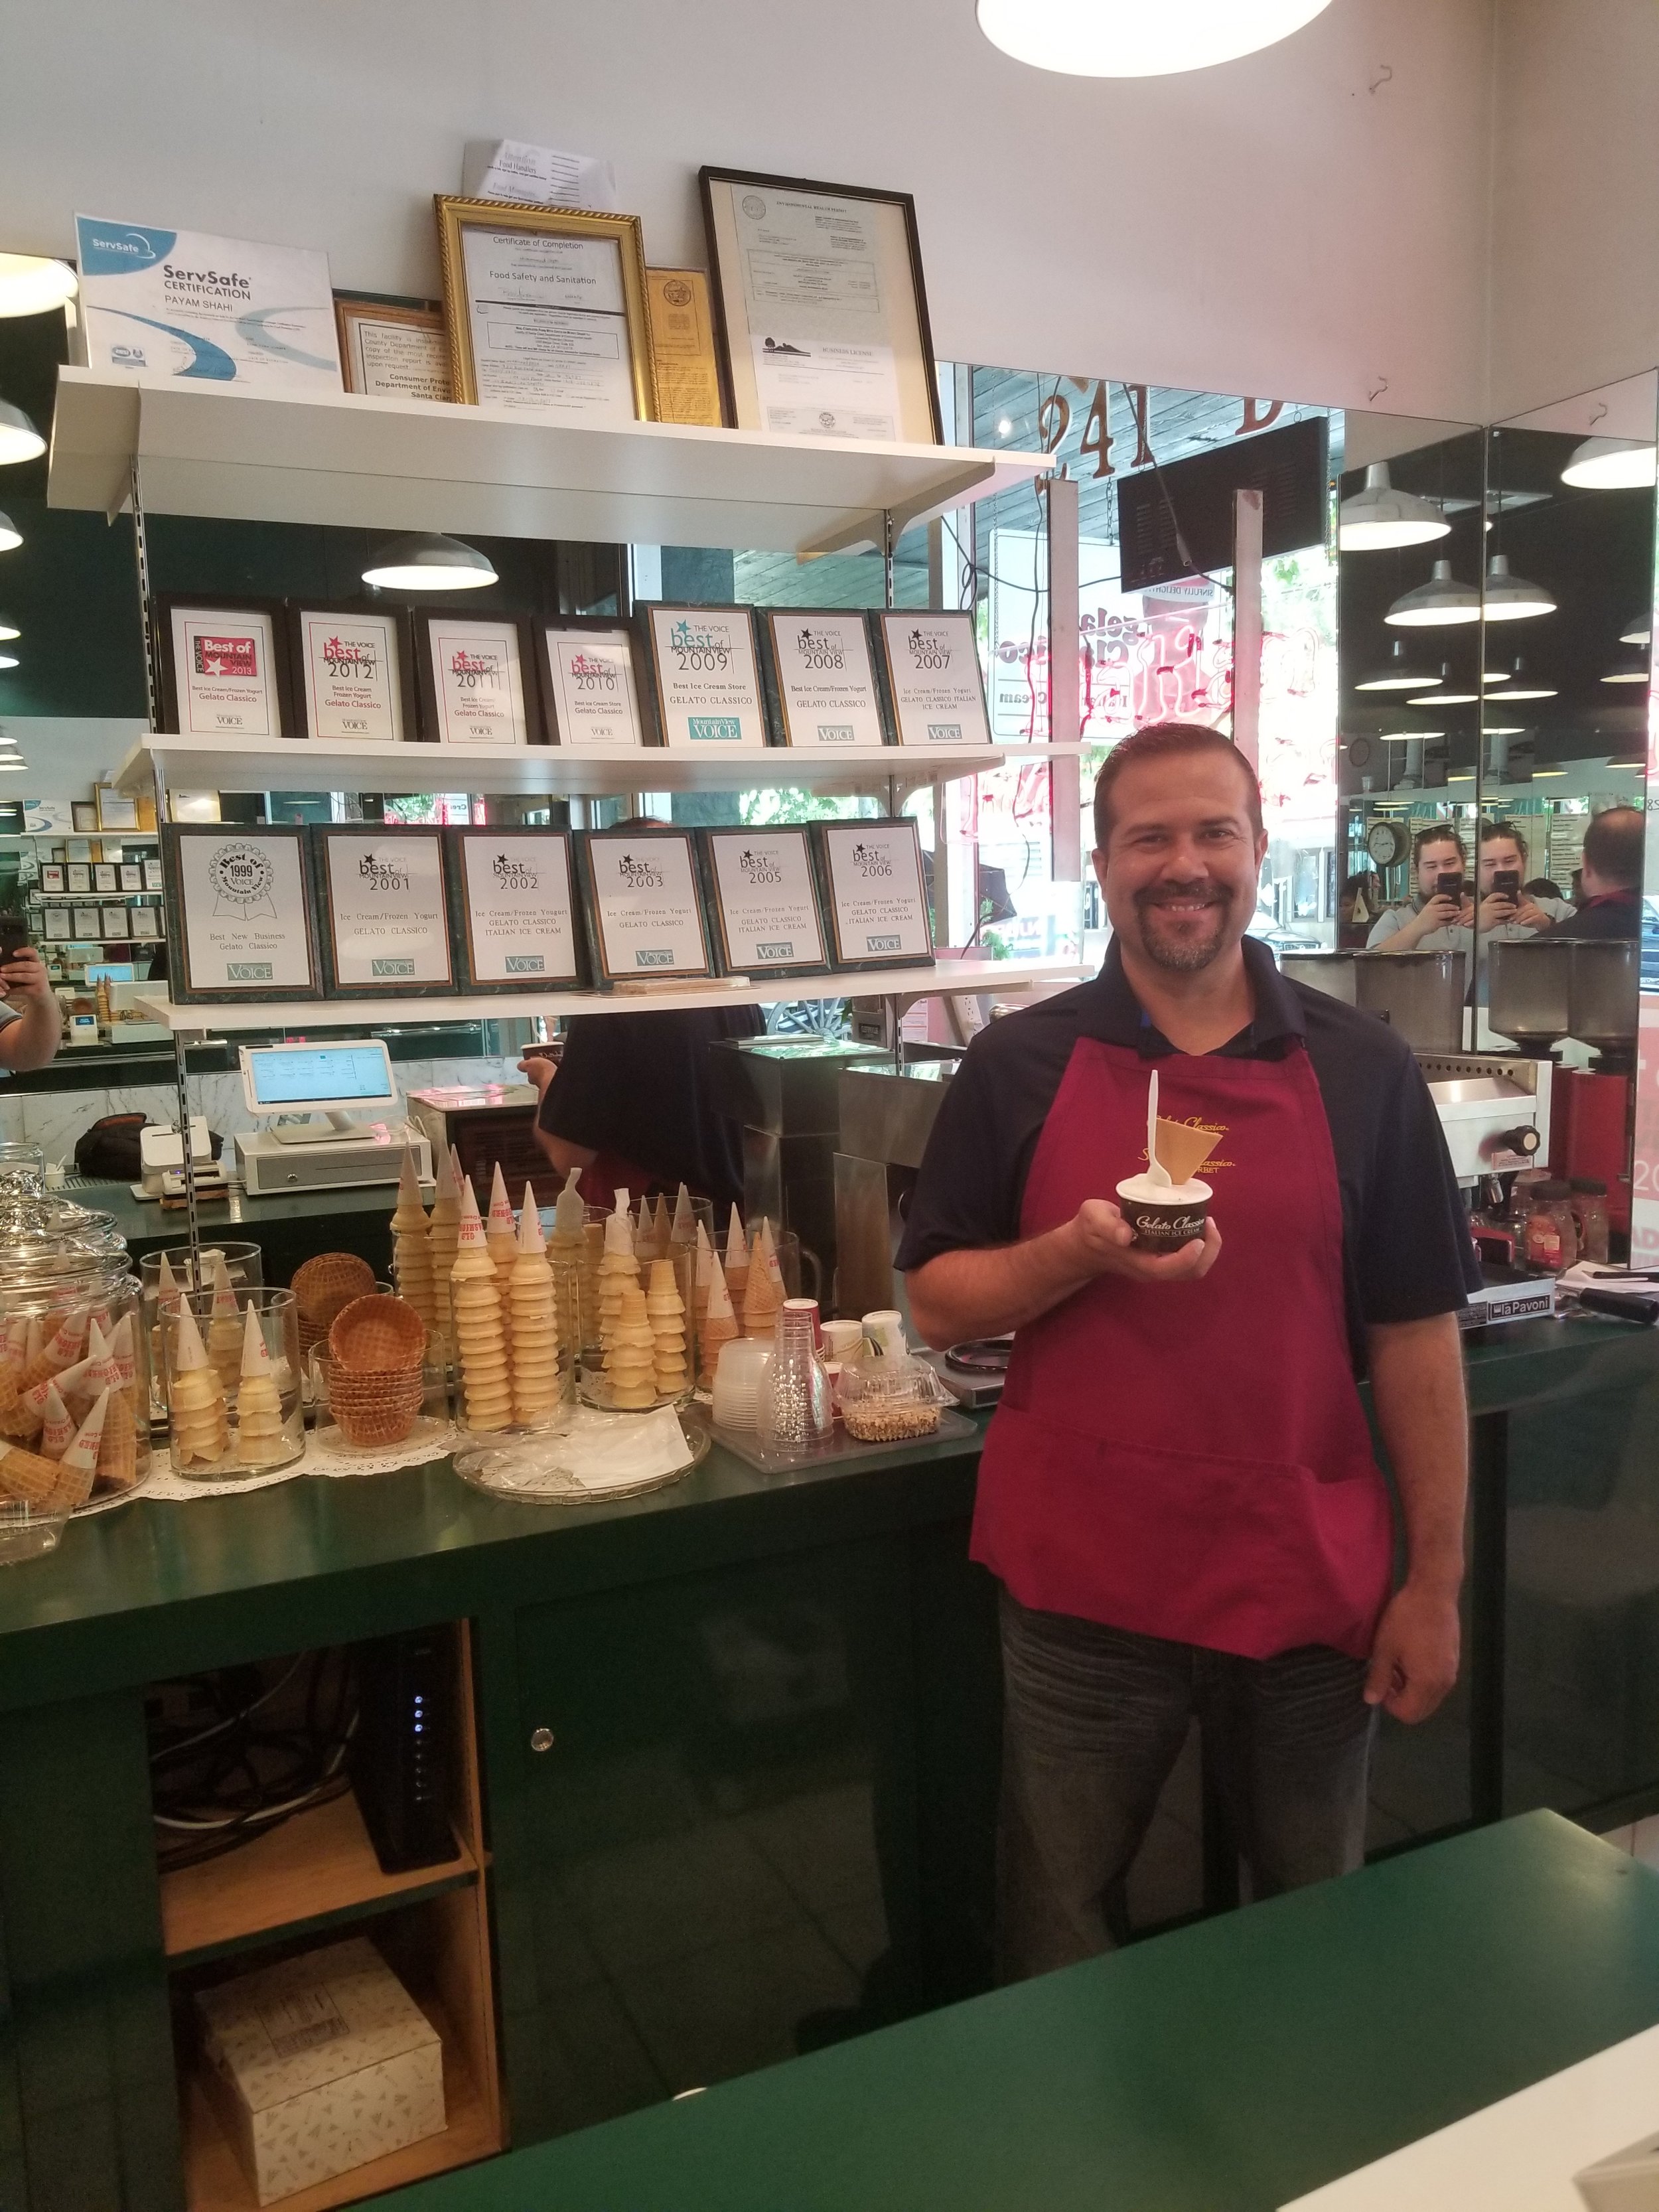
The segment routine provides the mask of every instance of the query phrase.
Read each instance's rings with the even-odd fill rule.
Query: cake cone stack
[[[611,1404],[619,1408],[644,1409],[655,1405],[655,1346],[651,1320],[647,1311],[646,1293],[635,1282],[621,1291],[619,1309],[606,1352],[605,1366],[611,1382]]]
[[[280,1395],[258,1312],[252,1304],[246,1310],[240,1354],[236,1429],[236,1459],[242,1467],[252,1469],[277,1466],[289,1455]]]
[[[775,1332],[776,1313],[782,1303],[783,1289],[774,1258],[770,1262],[764,1249],[765,1225],[757,1235],[750,1254],[743,1304],[744,1332],[748,1337],[770,1339]]]
[[[628,1191],[624,1188],[616,1192],[616,1207],[605,1224],[605,1249],[595,1273],[599,1340],[608,1351],[619,1316],[625,1290],[638,1287],[638,1270],[628,1210]]]
[[[96,1474],[111,1394],[103,1393],[80,1427],[58,1465],[58,1479],[47,1502],[49,1510],[67,1514],[77,1510],[90,1497]]]
[[[740,1311],[746,1290],[749,1269],[749,1251],[738,1209],[734,1206],[731,1212],[725,1249],[724,1268],[726,1285],[735,1307]]]
[[[181,1305],[173,1323],[174,1355],[171,1375],[170,1415],[173,1449],[176,1465],[181,1472],[194,1462],[210,1467],[223,1459],[228,1450],[229,1433],[224,1391],[202,1340],[194,1316]]]
[[[559,1402],[561,1389],[553,1278],[548,1267],[540,1218],[532,1190],[527,1186],[520,1219],[516,1253],[507,1273],[507,1301],[511,1313],[510,1362],[514,1420],[526,1425],[550,1412]]]
[[[706,1305],[698,1326],[699,1381],[703,1387],[712,1389],[721,1346],[738,1337],[739,1332],[732,1302],[720,1261],[711,1251],[709,1279]]]
[[[393,1279],[399,1296],[415,1308],[430,1334],[438,1328],[438,1313],[428,1225],[412,1152],[405,1148],[400,1170],[398,1204],[391,1219]]]
[[[510,1358],[511,1346],[510,1277],[518,1255],[518,1229],[499,1161],[495,1165],[489,1212],[485,1230],[487,1248],[496,1269],[496,1285],[504,1343]]]
[[[460,1212],[459,1185],[447,1155],[440,1158],[434,1202],[428,1222],[428,1248],[434,1308],[440,1328],[447,1333],[450,1311],[451,1277],[457,1253]]]
[[[213,1254],[210,1276],[213,1300],[206,1343],[207,1352],[228,1399],[235,1392],[240,1368],[244,1333],[242,1318],[222,1254],[216,1251]]]
[[[461,1370],[465,1421],[469,1428],[486,1434],[508,1426],[512,1417],[512,1392],[501,1329],[495,1265],[489,1255],[483,1227],[470,1180],[463,1180],[457,1252],[451,1276],[451,1302],[458,1355]]]
[[[646,1308],[653,1338],[655,1390],[659,1397],[678,1396],[686,1389],[689,1381],[685,1304],[678,1288],[676,1261],[666,1256],[652,1263]]]

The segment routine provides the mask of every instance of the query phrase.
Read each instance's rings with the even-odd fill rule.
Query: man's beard
[[[1223,949],[1227,938],[1232,901],[1224,897],[1209,909],[1210,925],[1202,935],[1172,938],[1159,934],[1154,919],[1170,896],[1171,887],[1164,886],[1160,896],[1145,893],[1136,895],[1135,904],[1142,946],[1148,958],[1164,969],[1176,973],[1197,973],[1210,965]],[[1202,896],[1203,886],[1194,886],[1187,893],[1174,886],[1177,896]]]

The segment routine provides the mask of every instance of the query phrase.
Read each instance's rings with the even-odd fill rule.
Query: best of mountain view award
[[[748,606],[702,606],[656,603],[644,606],[641,613],[652,692],[663,744],[669,748],[699,752],[765,746],[767,732],[754,613]]]
[[[326,979],[331,991],[343,996],[445,992],[455,989],[443,856],[443,831],[437,828],[340,828],[321,824],[313,830],[325,933]]]

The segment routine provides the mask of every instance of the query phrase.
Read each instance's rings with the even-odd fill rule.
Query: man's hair
[[[1108,847],[1113,824],[1112,795],[1117,780],[1127,769],[1184,755],[1223,754],[1237,767],[1245,786],[1246,809],[1253,829],[1259,836],[1263,829],[1261,790],[1255,773],[1231,738],[1207,726],[1179,722],[1164,722],[1144,726],[1119,743],[1109,755],[1097,778],[1093,799],[1094,832],[1097,848]]]
[[[1525,874],[1528,860],[1529,850],[1528,840],[1517,825],[1510,820],[1482,820],[1479,830],[1479,842],[1480,846],[1500,841],[1514,842],[1522,855],[1522,873]]]
[[[1595,814],[1586,829],[1583,843],[1583,858],[1601,879],[1621,889],[1638,889],[1643,881],[1645,825],[1644,812],[1632,805],[1618,805]]]
[[[1449,842],[1456,848],[1462,863],[1467,869],[1468,857],[1462,836],[1456,826],[1449,822],[1434,822],[1419,828],[1413,838],[1412,851],[1412,867],[1414,874],[1423,852],[1432,845]]]

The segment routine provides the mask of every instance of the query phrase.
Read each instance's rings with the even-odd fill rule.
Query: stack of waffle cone
[[[30,1356],[18,1379],[19,1394],[80,1361],[87,1341],[90,1316],[88,1310],[82,1307],[57,1316],[50,1334],[45,1334],[41,1346]]]
[[[740,1311],[746,1290],[750,1262],[749,1251],[738,1209],[733,1206],[730,1215],[723,1263],[726,1285],[735,1307]]]
[[[499,1160],[494,1169],[489,1214],[485,1224],[486,1245],[496,1269],[496,1285],[504,1344],[511,1358],[511,1310],[509,1291],[511,1272],[518,1256],[518,1229]]]
[[[743,1302],[744,1332],[747,1337],[769,1339],[774,1335],[777,1312],[783,1301],[784,1291],[775,1258],[765,1249],[765,1229],[757,1235],[751,1250]]]
[[[441,1327],[445,1327],[450,1303],[451,1277],[457,1253],[460,1211],[459,1188],[447,1154],[439,1163],[434,1203],[428,1222],[428,1249],[434,1307]]]
[[[174,1357],[172,1365],[169,1407],[173,1451],[176,1468],[181,1472],[191,1465],[216,1466],[228,1453],[229,1432],[224,1392],[216,1371],[209,1358],[193,1315],[181,1305],[173,1322]]]
[[[239,1362],[239,1382],[236,1415],[236,1459],[241,1466],[251,1470],[279,1465],[290,1455],[280,1395],[258,1316],[252,1304],[246,1310]]]
[[[659,1397],[678,1396],[686,1389],[690,1380],[687,1345],[686,1310],[678,1288],[675,1260],[665,1257],[652,1263],[646,1307],[653,1337],[655,1389]]]
[[[416,1309],[430,1334],[438,1328],[438,1313],[428,1226],[412,1152],[405,1149],[400,1170],[398,1205],[391,1218],[393,1279],[398,1295]]]
[[[511,1312],[510,1364],[514,1421],[526,1425],[550,1413],[559,1402],[561,1389],[553,1278],[547,1263],[540,1219],[532,1192],[527,1186],[520,1221],[517,1249],[507,1277],[507,1304]]]
[[[719,1257],[711,1252],[709,1279],[705,1309],[699,1321],[697,1338],[700,1361],[699,1380],[703,1388],[712,1389],[721,1346],[739,1334],[732,1302]]]
[[[608,1351],[620,1314],[623,1298],[627,1289],[638,1287],[638,1265],[629,1218],[627,1190],[617,1190],[616,1208],[605,1224],[605,1248],[594,1274],[599,1340]]]
[[[48,1510],[69,1514],[84,1504],[90,1496],[96,1476],[103,1433],[112,1395],[107,1390],[100,1396],[58,1465],[58,1480],[46,1503]]]
[[[457,1253],[450,1279],[451,1304],[466,1425],[476,1431],[489,1433],[507,1427],[512,1418],[512,1391],[501,1328],[495,1266],[490,1255],[470,1179],[463,1182]]]
[[[610,1381],[611,1402],[615,1407],[628,1409],[646,1409],[655,1404],[655,1341],[644,1291],[635,1282],[622,1290],[618,1311],[607,1346],[605,1364]]]
[[[206,1340],[206,1350],[228,1400],[234,1395],[240,1368],[244,1333],[243,1322],[222,1253],[214,1252],[210,1279],[214,1298]]]

